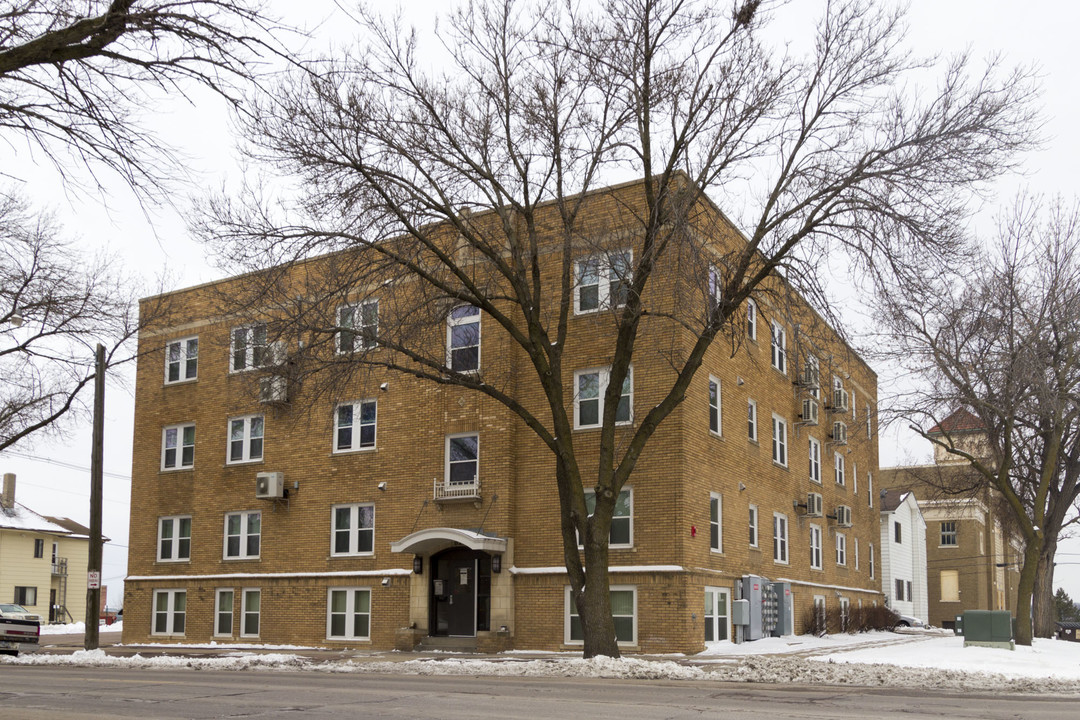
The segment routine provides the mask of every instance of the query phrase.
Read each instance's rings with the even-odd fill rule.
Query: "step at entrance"
[[[416,649],[420,651],[470,652],[477,652],[477,642],[475,637],[459,637],[427,636],[422,639],[420,644]]]

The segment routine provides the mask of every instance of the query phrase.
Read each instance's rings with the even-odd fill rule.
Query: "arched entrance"
[[[429,628],[432,636],[473,637],[479,631],[490,630],[491,558],[488,553],[458,546],[447,549],[432,556],[430,561],[431,573],[429,610],[430,614]]]

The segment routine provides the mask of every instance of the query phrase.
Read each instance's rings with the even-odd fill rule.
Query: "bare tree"
[[[886,318],[898,356],[925,384],[901,403],[919,433],[973,470],[963,475],[969,486],[947,488],[951,493],[991,488],[1002,497],[1025,542],[1016,606],[1018,619],[1017,642],[1030,645],[1033,631],[1026,618],[1034,617],[1036,635],[1047,636],[1052,632],[1054,554],[1062,529],[1076,520],[1075,504],[1080,493],[1080,256],[1080,208],[1057,201],[1047,207],[1038,201],[1022,197],[999,224],[997,245],[973,264],[956,267],[954,275],[909,292],[886,295]],[[978,435],[956,430],[941,419],[961,408],[977,418]]]
[[[608,584],[608,540],[613,510],[649,439],[683,399],[711,342],[727,333],[750,294],[778,291],[780,277],[815,299],[825,299],[820,273],[829,250],[847,251],[863,276],[904,275],[951,256],[963,246],[957,224],[972,190],[1013,166],[1016,153],[1033,144],[1032,81],[1025,71],[1002,72],[997,64],[976,72],[962,56],[948,63],[935,86],[914,94],[901,91],[908,79],[931,65],[904,50],[901,12],[860,0],[828,3],[807,57],[781,56],[761,38],[770,4],[752,0],[731,3],[611,0],[598,7],[559,2],[527,3],[508,1],[473,4],[451,13],[439,31],[441,57],[424,56],[420,38],[396,20],[357,11],[364,44],[358,55],[314,61],[257,101],[246,130],[251,155],[295,183],[296,197],[257,183],[238,198],[212,201],[199,232],[222,250],[228,268],[262,269],[260,286],[235,302],[275,313],[282,333],[303,332],[305,391],[315,393],[317,371],[332,385],[362,368],[398,372],[483,393],[514,412],[552,454],[560,503],[564,560],[584,631],[584,655],[618,655]],[[604,397],[598,453],[574,444],[572,368],[564,366],[576,294],[599,271],[605,279],[610,371]],[[507,336],[542,390],[539,406],[520,399],[495,367],[463,372],[446,349],[446,316],[461,306],[477,308]],[[670,384],[662,398],[625,432],[619,422],[619,397],[642,333],[671,338]],[[354,343],[348,357],[319,351],[343,330],[361,332],[329,310],[344,299],[361,302],[367,293],[380,301],[378,341]],[[740,237],[707,197],[749,197]],[[320,252],[352,249],[327,258],[299,293],[296,279],[315,265],[291,263]],[[626,188],[597,189],[617,177],[645,178],[631,199]],[[595,509],[587,507],[585,487],[595,489]]]

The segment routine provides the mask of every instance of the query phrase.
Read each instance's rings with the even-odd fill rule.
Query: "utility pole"
[[[84,645],[84,649],[89,650],[97,649],[99,645],[99,629],[102,559],[102,497],[103,475],[103,435],[105,379],[105,347],[99,343],[96,348],[93,419],[92,451],[91,458],[90,531]]]

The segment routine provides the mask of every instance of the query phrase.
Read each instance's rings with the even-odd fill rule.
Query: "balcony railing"
[[[52,563],[52,575],[57,576],[66,576],[68,573],[67,562],[68,564],[67,558],[55,558]]]
[[[478,479],[472,482],[464,483],[452,483],[445,480],[440,480],[436,479],[434,482],[434,500],[438,502],[443,501],[467,501],[480,499],[480,485]]]

